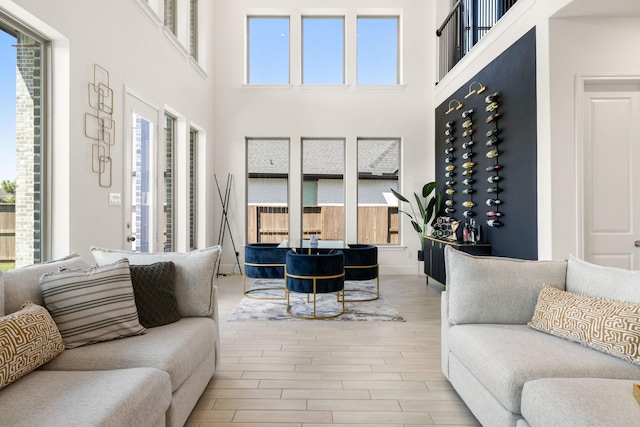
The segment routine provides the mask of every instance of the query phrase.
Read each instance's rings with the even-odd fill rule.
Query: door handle
[[[640,248],[640,240],[636,240],[634,244],[636,248],[637,247]]]
[[[126,242],[132,242],[136,240],[135,236],[127,236],[126,240],[128,241]]]

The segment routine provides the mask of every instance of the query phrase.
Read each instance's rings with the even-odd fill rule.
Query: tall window
[[[326,240],[344,240],[344,178],[345,160],[344,151],[345,139],[302,139],[303,165],[303,216],[302,220],[303,232],[303,238],[308,238],[314,235]]]
[[[269,243],[280,242],[287,239],[289,234],[288,192],[289,176],[289,139],[247,139],[247,239],[247,243],[255,243],[264,242]]]
[[[174,35],[177,34],[177,29],[176,25],[177,21],[176,19],[177,15],[176,4],[176,0],[164,0],[164,26],[168,28]]]
[[[389,189],[398,190],[398,177],[400,146],[400,139],[358,139],[358,242],[370,244],[398,244],[398,207],[397,202]]]
[[[399,17],[357,17],[357,84],[399,84]]]
[[[344,74],[344,17],[302,17],[302,84],[344,84]]]
[[[197,249],[197,172],[197,156],[198,134],[197,130],[190,128],[189,151],[189,241],[190,249]]]
[[[46,56],[42,41],[17,25],[6,24],[0,19],[0,182],[4,182],[0,189],[0,229],[5,230],[0,235],[0,268],[18,267],[42,261],[44,241],[43,207],[45,196],[45,155],[44,138],[46,111],[45,102]]]
[[[289,84],[290,80],[289,71],[290,58],[289,35],[289,17],[248,17],[247,29],[248,33],[247,83],[252,84]]]
[[[167,252],[174,251],[174,218],[175,206],[174,183],[174,153],[176,130],[176,119],[168,114],[164,118],[165,142],[164,169],[164,227],[163,235],[164,239],[163,250]]]
[[[190,29],[189,33],[190,37],[189,42],[190,54],[194,59],[198,60],[198,0],[190,0],[190,7],[189,11],[190,15]]]

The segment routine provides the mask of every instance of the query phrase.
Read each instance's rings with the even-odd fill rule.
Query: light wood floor
[[[220,366],[190,417],[187,427],[316,427],[333,426],[366,427],[471,426],[479,425],[442,374],[440,364],[440,294],[443,288],[439,284],[426,286],[424,276],[413,275],[381,276],[381,292],[405,318],[407,322],[344,322],[330,321],[262,322],[226,322],[228,317],[242,298],[242,276],[235,275],[218,278],[222,357]]]

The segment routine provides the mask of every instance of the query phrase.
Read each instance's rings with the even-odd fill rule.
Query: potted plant
[[[419,239],[421,249],[418,253],[418,260],[424,261],[424,237],[430,224],[432,227],[436,220],[436,216],[441,208],[441,198],[436,189],[436,181],[425,183],[422,189],[421,195],[414,192],[416,208],[411,201],[393,189],[391,189],[392,194],[400,201],[409,204],[410,212],[400,209],[399,211],[408,216],[413,227]]]

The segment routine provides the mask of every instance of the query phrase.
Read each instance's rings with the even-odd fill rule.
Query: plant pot
[[[420,250],[418,250],[417,253],[418,261],[424,261],[424,251]]]

